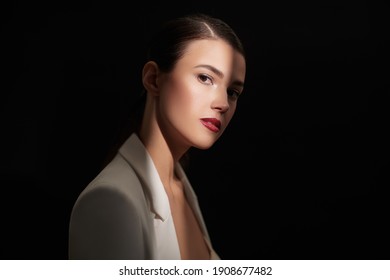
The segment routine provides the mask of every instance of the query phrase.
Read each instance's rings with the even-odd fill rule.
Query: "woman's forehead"
[[[231,45],[224,40],[220,39],[202,39],[200,40],[195,40],[189,43],[185,49],[183,55],[178,62],[179,66],[184,66],[195,67],[198,65],[209,65],[219,70],[225,75],[235,75],[239,79],[243,80],[245,76],[245,60],[243,55],[232,47]]]

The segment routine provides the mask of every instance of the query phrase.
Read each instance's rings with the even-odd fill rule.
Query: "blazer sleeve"
[[[145,222],[145,214],[137,203],[118,189],[107,187],[97,187],[79,197],[73,208],[70,220],[69,235],[69,259],[135,259],[140,260],[152,258],[151,253],[151,246],[150,234],[148,226]]]

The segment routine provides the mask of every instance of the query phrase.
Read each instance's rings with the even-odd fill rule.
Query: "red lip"
[[[221,127],[221,123],[218,119],[214,118],[202,118],[201,121],[204,126],[210,130],[214,132],[219,132],[219,131]]]

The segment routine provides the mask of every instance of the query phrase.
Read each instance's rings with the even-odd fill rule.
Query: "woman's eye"
[[[234,100],[237,100],[240,95],[240,92],[236,90],[228,90],[227,92],[228,96]]]
[[[207,84],[213,84],[212,78],[209,76],[204,74],[200,74],[199,76],[198,74],[198,81],[199,79],[202,83]]]

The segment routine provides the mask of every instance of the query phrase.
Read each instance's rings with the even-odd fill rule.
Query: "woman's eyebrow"
[[[202,65],[198,65],[194,68],[206,68],[211,71],[215,73],[215,74],[221,78],[225,77],[224,76],[224,74],[219,70],[213,66],[205,64],[200,64]]]

